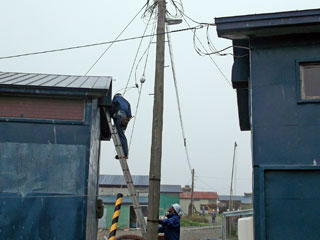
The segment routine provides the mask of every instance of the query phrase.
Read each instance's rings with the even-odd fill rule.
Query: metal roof
[[[320,22],[320,9],[312,9],[310,10],[294,11],[260,14],[256,14],[240,16],[227,17],[215,18],[215,22],[217,27],[218,36],[231,39],[238,39],[257,36],[267,36],[284,35],[302,33],[309,33],[320,32],[319,26]]]
[[[106,196],[100,195],[102,196],[98,196],[98,199],[102,199],[103,203],[107,203],[114,204],[116,201],[116,196]],[[148,197],[139,197],[138,200],[140,204],[148,204]],[[122,202],[122,204],[131,204],[132,202],[131,198],[129,197],[123,197]]]
[[[181,193],[182,191],[181,185],[161,185],[160,188],[160,192],[165,193]]]
[[[217,192],[194,192],[194,199],[218,199],[218,195]],[[190,199],[191,197],[191,193],[189,192],[184,192],[180,194],[180,198],[183,199]]]
[[[247,210],[231,211],[222,213],[223,216],[226,217],[242,216],[249,216],[254,215],[254,213],[253,209],[249,209]]]
[[[0,72],[0,92],[15,92],[23,89],[23,92],[29,93],[28,92],[32,93],[32,90],[38,89],[37,93],[42,90],[56,90],[63,94],[62,92],[81,92],[86,94],[84,95],[98,95],[105,96],[107,91],[111,88],[112,77],[106,76],[81,76],[63,75],[49,74],[27,73]]]
[[[99,185],[119,186],[126,186],[126,183],[123,175],[100,175],[99,180]],[[133,183],[136,186],[141,186],[148,187],[149,185],[149,176],[145,175],[132,175]],[[160,188],[160,192],[165,193],[180,193],[182,192],[181,185],[161,185]]]
[[[251,204],[252,202],[252,195],[238,196],[240,195],[235,195],[231,197],[232,201],[241,201],[241,203],[247,204]],[[230,196],[228,195],[219,195],[219,201],[228,201],[230,200]]]
[[[126,186],[126,183],[123,175],[100,175],[99,180],[99,185],[105,185],[122,186]],[[132,176],[133,182],[133,184],[137,186],[149,186],[149,176],[145,175],[134,175]]]

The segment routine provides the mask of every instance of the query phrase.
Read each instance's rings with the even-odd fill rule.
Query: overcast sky
[[[191,167],[195,169],[195,190],[200,191],[216,191],[220,194],[229,194],[234,142],[239,143],[236,154],[235,193],[251,192],[251,172],[252,174],[250,132],[241,132],[239,128],[236,98],[236,94],[208,56],[198,56],[193,47],[193,33],[188,31],[171,34],[184,125],[190,157]],[[146,0],[124,0],[120,1],[98,0],[85,1],[81,0],[31,0],[25,1],[12,0],[0,2],[1,13],[0,18],[1,39],[0,56],[5,56],[80,45],[114,40],[117,36],[145,4]],[[191,184],[191,175],[184,150],[171,69],[168,66],[165,70],[165,95],[162,170],[162,184]],[[319,0],[285,0],[281,1],[275,0],[264,1],[250,0],[237,1],[233,0],[216,1],[210,0],[183,0],[185,14],[197,21],[213,23],[215,17],[217,17],[319,8]],[[5,60],[0,60],[0,71],[84,75],[108,45],[95,47]],[[148,175],[150,158],[153,97],[153,90],[155,59],[155,44],[152,43],[146,69],[146,81],[143,87],[128,161],[132,175]],[[88,75],[111,76],[117,80],[113,82],[113,93],[124,88],[127,83],[140,40],[115,43]],[[122,174],[120,164],[113,158],[115,154],[113,142],[103,142],[101,146],[101,162],[100,173],[105,174]],[[142,19],[140,14],[119,39],[143,35],[148,19]],[[213,56],[214,60],[230,82],[231,76],[232,56],[223,57]],[[220,49],[231,45],[231,41],[217,38],[216,29],[210,26],[209,33],[215,48]],[[138,96],[138,89],[130,89],[125,96],[131,103],[133,112],[135,113]],[[138,82],[143,72],[145,57],[130,79],[129,86],[134,86],[136,74]],[[197,30],[198,37],[206,47],[206,29]],[[147,48],[150,39],[146,38],[142,43],[138,56],[138,60]],[[184,21],[181,25],[171,26],[170,30],[188,28]],[[130,139],[133,122],[131,122],[126,133]],[[147,29],[147,34],[151,34],[153,19]],[[166,64],[171,66],[168,52],[166,52]],[[190,25],[195,26],[198,24],[189,21]]]

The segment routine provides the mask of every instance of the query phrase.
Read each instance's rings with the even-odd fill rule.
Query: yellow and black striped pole
[[[115,205],[114,213],[112,218],[112,222],[109,235],[109,240],[115,240],[117,228],[117,226],[119,218],[120,210],[122,202],[123,196],[121,193],[118,193]]]

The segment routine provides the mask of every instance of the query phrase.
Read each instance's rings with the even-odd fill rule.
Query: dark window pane
[[[301,82],[301,93],[302,99],[308,100],[311,99],[320,99],[320,64],[314,64],[316,63],[312,64],[303,64],[300,66]]]

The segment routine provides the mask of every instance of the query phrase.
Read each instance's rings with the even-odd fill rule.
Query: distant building
[[[194,211],[198,212],[200,213],[203,207],[207,212],[211,212],[212,210],[217,208],[218,194],[215,192],[194,192]],[[184,192],[180,194],[180,202],[182,209],[183,213],[187,214],[188,212],[189,207],[191,203],[191,193],[189,192]]]
[[[136,221],[136,217],[130,196],[123,175],[100,175],[99,182],[99,198],[103,200],[105,210],[103,218],[99,220],[99,228],[108,228],[111,226],[111,222],[113,213],[115,200],[118,193],[122,193],[124,196],[121,209],[120,214],[118,225],[119,228],[133,228],[137,227]],[[180,185],[160,185],[160,201],[159,212],[160,216],[163,216],[170,206],[174,203],[180,203],[180,194],[182,190]],[[149,176],[145,175],[133,175],[132,177],[138,197],[144,216],[147,217],[148,196],[149,184]]]
[[[233,208],[233,209],[229,211],[238,210],[252,209],[253,206],[252,201],[252,193],[244,193],[244,195],[236,195],[231,197]],[[230,195],[219,195],[219,204],[218,202],[219,209],[219,213],[222,213],[228,210],[229,209]]]

